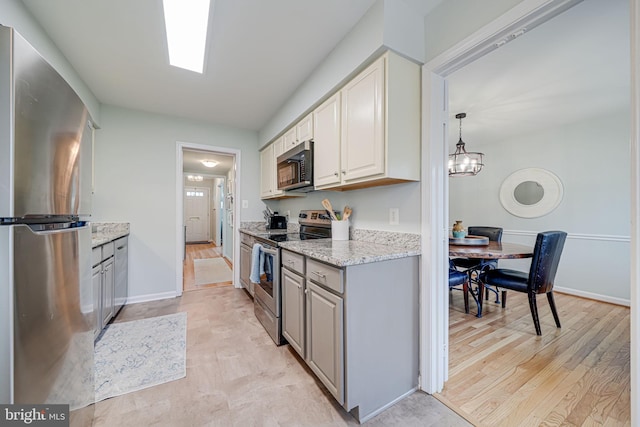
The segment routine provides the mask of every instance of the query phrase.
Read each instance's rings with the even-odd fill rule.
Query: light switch
[[[242,208],[245,209],[249,207],[248,200],[242,200]]]

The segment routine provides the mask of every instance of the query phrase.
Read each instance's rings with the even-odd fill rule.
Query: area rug
[[[207,259],[194,259],[194,273],[195,285],[199,286],[208,284],[232,281],[232,271],[226,262],[223,258],[211,258]]]
[[[96,402],[109,398],[186,377],[186,333],[187,313],[177,313],[169,315],[108,325],[95,345],[95,378]]]

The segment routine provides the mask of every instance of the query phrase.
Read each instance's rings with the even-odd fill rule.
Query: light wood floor
[[[538,298],[538,307],[541,318],[542,337],[536,336],[526,294],[509,291],[506,310],[493,302],[485,303],[482,319],[475,318],[475,305],[471,305],[471,314],[465,314],[461,292],[453,290],[450,301],[449,378],[442,393],[435,396],[474,424],[481,426],[580,426],[585,425],[630,426],[630,313],[628,308],[555,293],[562,329],[556,329],[545,295]]]
[[[222,256],[222,247],[218,247],[213,243],[203,243],[199,244],[186,244],[186,257],[183,263],[183,291],[190,291],[205,288],[233,285],[232,281],[222,282],[195,286],[194,261],[196,259],[223,258],[232,270],[233,268],[232,263],[226,258]]]
[[[245,290],[227,286],[187,292],[177,298],[125,306],[114,322],[120,322],[187,311],[186,378],[105,400],[95,404],[95,427],[200,426],[236,426],[240,427],[269,426],[313,427],[318,426],[358,426],[356,420],[339,405],[288,345],[277,347],[253,314],[253,301]],[[416,392],[367,422],[366,427],[383,427],[392,426],[413,427],[470,426],[467,422],[433,397],[421,392]]]

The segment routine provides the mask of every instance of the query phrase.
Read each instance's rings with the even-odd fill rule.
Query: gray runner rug
[[[95,378],[96,402],[109,398],[186,377],[186,332],[187,314],[182,312],[174,314],[139,320],[111,324],[103,331],[102,335],[95,344]]]

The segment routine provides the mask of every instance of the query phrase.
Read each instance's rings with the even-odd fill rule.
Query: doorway
[[[431,61],[423,67],[423,109],[424,113],[423,180],[426,186],[422,207],[423,240],[422,299],[423,314],[421,339],[421,370],[424,374],[421,385],[423,390],[433,393],[441,390],[448,376],[448,291],[440,284],[445,283],[447,271],[448,197],[449,186],[446,173],[448,146],[446,139],[449,115],[446,77],[478,57],[494,48],[510,34],[516,34],[524,24],[538,20],[533,26],[550,19],[554,15],[547,13],[553,7],[570,5],[571,2],[559,1],[545,2],[547,9],[538,6],[543,2],[531,2],[519,8],[515,8]],[[638,103],[637,94],[631,101],[632,116],[631,125],[631,261],[631,341],[632,355],[631,360],[632,408],[636,407],[637,359],[633,350],[637,345],[637,316],[634,311],[639,297],[636,288],[638,281],[637,250],[638,244],[638,229],[635,222],[638,216],[638,184],[633,178],[638,176]],[[632,71],[638,67],[638,41],[637,24],[640,20],[637,0],[631,0],[632,25],[631,32],[632,58]],[[631,73],[633,86],[638,84],[637,71]]]
[[[233,202],[236,189],[234,185],[236,173],[236,154],[223,149],[184,146],[179,147],[181,189],[179,189],[181,238],[183,251],[181,259],[180,291],[193,291],[205,288],[235,285],[233,232],[234,228],[235,207]]]

